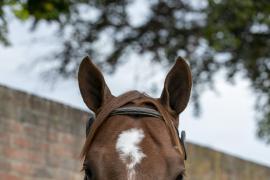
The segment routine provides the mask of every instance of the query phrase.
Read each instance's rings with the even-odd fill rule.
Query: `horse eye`
[[[90,169],[89,168],[85,168],[84,172],[85,170],[85,176],[84,180],[91,180],[92,176],[92,173]]]
[[[176,179],[177,180],[183,180],[184,179],[182,174],[179,174]]]

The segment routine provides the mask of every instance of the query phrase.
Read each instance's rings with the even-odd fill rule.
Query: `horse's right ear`
[[[78,78],[80,91],[83,99],[85,103],[88,107],[90,109],[94,112],[97,113],[100,107],[109,99],[113,97],[107,85],[101,72],[92,62],[88,56],[82,60],[82,61],[79,68]]]

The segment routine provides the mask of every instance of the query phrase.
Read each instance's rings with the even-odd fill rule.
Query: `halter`
[[[146,116],[158,118],[160,120],[167,121],[163,118],[165,117],[158,111],[154,109],[147,107],[137,107],[135,106],[121,107],[121,104],[120,107],[115,108],[117,109],[113,109],[109,112],[105,112],[100,116],[104,116],[101,119],[102,121],[109,117],[110,116],[119,115],[138,116]],[[97,122],[96,118],[93,116],[91,116],[86,125],[86,136],[88,136],[90,132],[92,133],[91,138],[93,138],[93,134],[94,136],[96,130],[102,123],[103,122]],[[185,131],[182,131],[181,133],[181,137],[179,137],[179,133],[177,127],[176,128],[173,124],[174,130],[175,132],[176,130],[179,139],[181,151],[182,151],[184,156],[184,160],[186,160],[187,159],[187,155],[185,145]],[[139,97],[135,95],[129,99],[135,99]],[[93,124],[97,126],[92,129],[93,132],[91,132],[91,129]],[[121,96],[125,96],[130,97],[125,94]],[[137,92],[133,92],[134,93],[138,95]],[[133,93],[131,92],[130,92],[131,95]],[[95,123],[96,121],[96,125]]]

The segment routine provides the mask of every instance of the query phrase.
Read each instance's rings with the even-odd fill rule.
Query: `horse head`
[[[143,93],[136,91],[130,91],[119,96],[114,96],[107,85],[101,72],[92,62],[87,56],[81,63],[78,76],[80,91],[83,99],[88,108],[95,113],[95,119],[90,120],[87,127],[85,144],[82,150],[83,166],[85,173],[85,180],[179,180],[184,178],[186,154],[183,141],[178,137],[179,115],[185,108],[189,100],[192,82],[191,73],[188,65],[182,58],[178,58],[166,77],[162,93],[159,98],[153,98]]]

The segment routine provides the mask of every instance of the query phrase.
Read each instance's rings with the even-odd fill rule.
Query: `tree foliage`
[[[269,143],[270,139],[270,31],[270,4],[268,0],[212,0],[198,1],[176,0],[157,0],[145,1],[149,11],[146,18],[140,23],[134,24],[129,10],[135,1],[127,0],[116,1],[106,0],[82,0],[78,1],[70,0],[45,0],[41,1],[31,0],[16,1],[12,0],[4,0],[0,5],[0,41],[7,43],[6,35],[7,31],[5,18],[3,9],[4,5],[12,7],[14,14],[22,20],[33,18],[35,26],[42,20],[57,22],[63,35],[62,49],[55,54],[55,59],[60,62],[56,70],[60,74],[64,76],[74,75],[78,64],[82,57],[88,54],[102,67],[112,73],[119,63],[124,61],[123,57],[131,52],[135,52],[139,54],[150,54],[153,61],[172,63],[178,54],[188,59],[191,66],[194,80],[193,99],[197,108],[199,107],[199,95],[205,87],[212,87],[214,74],[219,71],[225,69],[227,73],[227,79],[232,81],[236,75],[240,74],[251,82],[252,88],[258,97],[256,108],[260,115],[258,126],[258,135]],[[98,50],[97,45],[103,38],[106,33],[106,44],[111,48],[104,54],[102,48]],[[85,12],[93,12],[94,16],[85,17]]]

